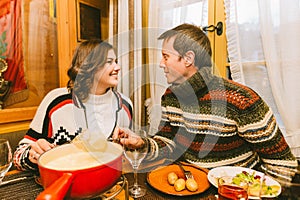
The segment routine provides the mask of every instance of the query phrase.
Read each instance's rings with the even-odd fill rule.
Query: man
[[[297,161],[293,155],[280,130],[273,115],[272,111],[257,93],[244,85],[213,75],[211,71],[211,49],[209,40],[199,27],[188,24],[183,24],[165,32],[157,39],[163,39],[162,50],[162,58],[160,65],[164,71],[167,81],[171,85],[165,92],[161,99],[162,111],[162,119],[159,126],[159,132],[149,139],[150,146],[148,156],[149,160],[164,158],[183,159],[188,162],[207,168],[212,168],[225,165],[235,165],[269,171],[282,175],[288,179],[292,169],[297,168]],[[125,133],[130,139],[121,139],[121,143],[133,143],[137,141],[131,141],[129,131]]]

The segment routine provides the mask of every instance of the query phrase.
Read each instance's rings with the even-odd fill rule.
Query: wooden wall
[[[22,16],[17,20],[21,20],[22,25],[23,52],[25,77],[29,92],[28,98],[24,101],[9,105],[2,110],[0,110],[0,134],[10,132],[27,129],[30,121],[34,115],[37,107],[43,98],[50,90],[59,86],[58,61],[57,32],[57,26],[56,19],[50,15],[49,2],[48,0],[22,0]]]
[[[75,49],[78,44],[77,31],[77,0],[56,0],[56,18],[51,15],[52,12],[49,0],[23,0],[23,44],[24,52],[25,74],[28,85],[30,91],[29,98],[25,101],[12,105],[0,111],[0,134],[12,133],[28,129],[29,124],[35,113],[37,107],[45,95],[53,88],[66,86],[68,79],[66,73],[69,66]],[[103,39],[107,39],[108,35],[109,17],[109,0],[79,0],[97,7],[102,10],[101,27]]]
[[[12,108],[17,108],[31,106],[37,106],[46,93],[47,93],[52,89],[58,86],[58,60],[57,37],[57,31],[55,19],[51,18],[49,15],[49,1],[31,0],[23,0],[23,13],[22,17],[23,25],[23,50],[24,54],[25,76],[30,92],[29,98],[25,101],[7,107],[7,109]]]
[[[66,73],[73,55],[75,49],[79,42],[78,38],[77,29],[78,28],[77,23],[78,18],[77,14],[78,10],[77,11],[77,6],[78,1],[100,8],[102,12],[101,13],[101,31],[102,29],[101,35],[104,37],[101,39],[105,40],[108,38],[109,22],[109,0],[67,0],[69,1],[61,0],[57,0],[57,21],[58,43],[59,65],[59,70],[60,78],[59,82],[61,86],[65,86],[68,80]]]

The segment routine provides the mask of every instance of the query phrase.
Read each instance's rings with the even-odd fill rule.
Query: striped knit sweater
[[[43,138],[54,144],[59,145],[69,142],[74,139],[77,135],[81,133],[87,128],[96,127],[90,131],[99,130],[103,126],[108,130],[113,130],[115,125],[117,124],[123,127],[131,128],[132,118],[132,105],[131,100],[122,94],[111,90],[105,94],[100,96],[99,97],[108,99],[105,101],[97,101],[95,95],[91,96],[85,104],[81,102],[71,93],[69,93],[67,88],[56,88],[48,93],[40,104],[36,113],[30,125],[30,128],[24,137],[20,142],[14,154],[14,163],[17,168],[21,170],[36,170],[38,166],[29,160],[29,156],[30,144],[41,138]],[[98,120],[100,117],[96,114],[102,114],[104,119],[109,116],[115,119]],[[103,111],[99,112],[99,108],[103,108],[103,103],[111,104],[111,106],[107,105]],[[103,133],[108,137],[111,133]],[[111,114],[116,115],[114,118]],[[111,107],[111,110],[106,108]],[[94,98],[91,101],[90,98]],[[92,123],[97,123],[96,125]]]
[[[201,167],[210,168],[227,165],[239,166],[259,169],[264,170],[274,170],[286,177],[292,170],[297,167],[297,162],[277,125],[271,109],[268,106],[256,92],[245,86],[229,80],[212,75],[210,68],[206,68],[201,69],[189,79],[182,84],[170,86],[166,91],[161,100],[162,110],[162,119],[159,126],[159,132],[150,139],[150,152],[148,159],[152,160],[162,158],[171,158],[176,159],[180,157],[189,162],[197,165]]]

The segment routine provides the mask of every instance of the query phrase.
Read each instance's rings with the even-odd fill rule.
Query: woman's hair
[[[210,42],[208,38],[205,33],[201,30],[201,28],[191,24],[182,24],[178,26],[161,34],[158,39],[168,39],[174,36],[176,36],[175,40],[174,41],[173,48],[182,56],[180,57],[184,57],[185,53],[189,51],[193,51],[195,54],[195,67],[196,65],[199,69],[202,67],[211,67],[212,65],[211,57],[212,53]]]
[[[74,92],[78,98],[82,101],[86,100],[90,92],[91,87],[92,87],[95,74],[98,70],[100,68],[104,66],[106,62],[109,49],[110,50],[114,48],[108,43],[98,39],[93,39],[91,40],[82,42],[76,49],[73,57],[71,65],[67,72],[69,79],[67,86],[69,90]]]

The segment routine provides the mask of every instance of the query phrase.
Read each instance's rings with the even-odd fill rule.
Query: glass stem
[[[133,168],[134,176],[134,188],[138,188],[138,177],[137,173],[138,169],[135,167]]]

